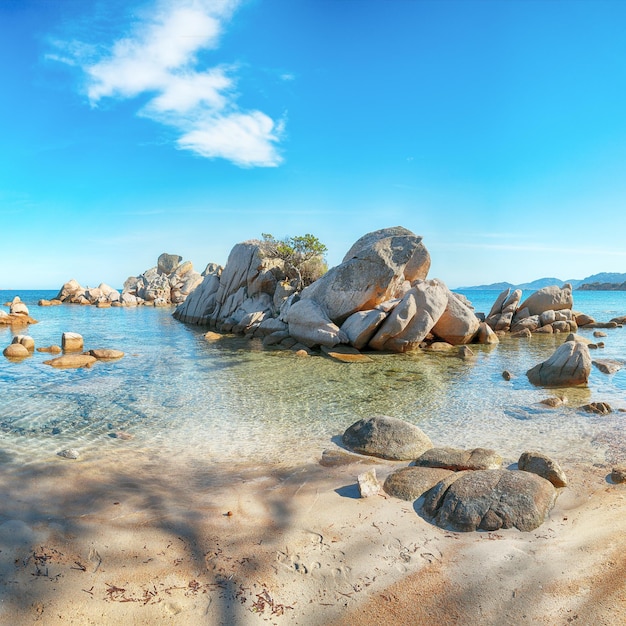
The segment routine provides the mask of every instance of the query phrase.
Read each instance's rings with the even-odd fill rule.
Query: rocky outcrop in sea
[[[441,280],[427,278],[430,265],[430,257],[421,237],[402,227],[392,227],[367,234],[359,239],[346,254],[341,264],[331,269],[315,282],[299,292],[281,260],[272,255],[263,242],[254,240],[238,244],[232,250],[225,267],[214,266],[213,272],[207,274],[201,284],[174,313],[175,318],[184,322],[208,326],[223,332],[236,332],[264,338],[266,345],[283,345],[332,348],[345,343],[359,350],[376,350],[403,352],[414,349],[429,341],[438,340],[458,345],[481,341],[487,343],[497,342],[497,338],[477,317],[470,303],[463,296],[451,292]]]
[[[98,306],[102,308],[112,306],[134,306],[143,305],[162,306],[177,305],[185,301],[188,296],[202,281],[204,275],[194,270],[192,261],[183,261],[181,256],[164,253],[158,257],[157,265],[136,276],[129,277],[125,282],[121,292],[104,283],[95,288],[83,287],[74,279],[66,282],[52,301],[40,301],[40,305],[67,303]]]

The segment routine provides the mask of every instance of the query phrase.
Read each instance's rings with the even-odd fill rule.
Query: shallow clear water
[[[556,392],[532,387],[525,376],[527,369],[548,357],[566,336],[536,336],[529,340],[508,339],[495,347],[471,346],[476,357],[464,361],[455,356],[420,352],[404,355],[373,354],[371,364],[342,364],[323,357],[301,359],[288,352],[263,351],[259,341],[227,337],[213,344],[203,339],[205,329],[183,325],[171,318],[171,309],[137,308],[102,309],[68,305],[47,308],[35,306],[39,297],[53,298],[54,292],[19,292],[39,323],[22,330],[0,327],[0,348],[4,348],[19,331],[31,335],[37,346],[60,344],[63,331],[82,333],[86,349],[109,347],[123,350],[127,356],[115,362],[97,362],[91,369],[57,370],[42,363],[51,357],[41,352],[17,364],[0,358],[0,463],[53,459],[58,451],[68,447],[78,448],[83,456],[97,456],[121,447],[180,457],[182,463],[199,458],[213,462],[268,463],[316,459],[332,439],[358,418],[375,414],[394,415],[419,425],[438,445],[495,447],[509,460],[515,460],[524,449],[533,448],[571,460],[610,463],[626,453],[625,412],[596,417],[577,410],[580,405],[593,400],[607,401],[615,408],[626,408],[626,370],[608,376],[593,368],[588,388],[561,390],[569,399],[568,407],[550,410],[536,403]],[[576,292],[575,308],[595,316],[600,322],[626,313],[626,292]],[[606,330],[605,349],[592,352],[592,357],[626,360],[626,329]],[[498,292],[465,292],[478,311],[488,311]],[[130,441],[111,437],[120,430],[134,436]],[[8,302],[16,294],[0,291],[0,302]],[[509,383],[501,378],[504,368],[515,374]]]

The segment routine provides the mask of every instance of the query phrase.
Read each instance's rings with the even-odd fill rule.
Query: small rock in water
[[[509,381],[512,379],[512,374],[508,370],[504,370],[502,373],[502,376],[504,380]]]
[[[542,404],[552,408],[556,408],[566,403],[567,403],[567,398],[562,398],[557,396],[553,396],[540,401],[540,404]]]
[[[361,498],[365,498],[371,496],[378,495],[381,489],[381,486],[377,478],[375,469],[374,468],[358,475],[358,484]]]
[[[131,434],[126,432],[121,431],[117,431],[119,432],[114,433],[112,437],[124,440],[130,440],[134,439],[134,435]]]
[[[604,415],[608,414],[612,412],[612,408],[608,403],[604,402],[592,402],[581,407],[581,409],[589,413]]]
[[[68,459],[72,459],[74,460],[79,458],[80,454],[78,450],[71,448],[60,451],[57,455]]]

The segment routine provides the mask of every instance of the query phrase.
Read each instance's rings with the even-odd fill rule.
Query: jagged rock
[[[376,472],[375,467],[358,475],[357,479],[361,498],[371,497],[380,493],[381,486],[376,476]]]
[[[397,352],[403,352],[414,349],[420,344],[441,318],[448,305],[448,290],[443,284],[436,280],[424,281],[420,280],[410,289],[393,309],[370,342],[369,347],[376,350],[387,350]]]
[[[527,330],[533,332],[540,327],[540,320],[538,315],[533,315],[522,318],[514,322],[510,329],[511,334],[514,335],[520,331]]]
[[[468,345],[463,345],[459,347],[457,352],[457,356],[462,359],[469,359],[475,356],[475,354]]]
[[[550,286],[540,289],[529,296],[525,301],[520,304],[519,309],[528,308],[530,315],[539,315],[546,311],[551,310],[557,311],[565,309],[571,309],[573,305],[572,286],[568,282],[561,287],[555,286]]]
[[[591,369],[591,359],[588,347],[579,341],[565,341],[553,354],[548,360],[533,367],[527,373],[530,382],[534,385],[548,387],[560,387],[581,385],[587,383]]]
[[[79,333],[71,332],[66,332],[62,334],[62,347],[63,351],[72,352],[77,352],[83,350],[84,342],[83,337]]]
[[[552,483],[555,487],[560,488],[567,486],[567,479],[565,474],[557,462],[542,453],[533,451],[526,451],[520,457],[518,461],[518,469],[522,471],[530,472],[538,475]]]
[[[399,469],[388,476],[384,483],[383,488],[386,493],[394,497],[409,501],[413,501],[419,498],[452,472],[446,469],[426,467],[416,467],[412,466]]]
[[[90,367],[97,359],[91,355],[79,354],[75,354],[71,355],[64,355],[48,361],[44,361],[44,364],[46,364],[56,368],[62,368],[73,369],[83,367]]]
[[[435,521],[438,526],[464,532],[478,530],[490,531],[515,527],[522,531],[531,531],[542,524],[553,507],[557,495],[556,488],[547,480],[529,472],[502,470],[480,470],[466,473],[459,477],[443,491],[433,490],[437,496],[431,500],[429,510],[435,511]]]
[[[177,307],[173,315],[179,321],[191,324],[204,325],[208,325],[212,319],[212,315],[217,305],[217,294],[220,284],[220,277],[222,268],[219,266],[211,272],[206,274],[199,286],[190,294],[182,304]]]
[[[482,448],[477,448],[470,450],[466,450],[447,447],[433,447],[422,454],[415,462],[416,466],[422,467],[441,468],[454,471],[473,470],[500,469],[503,459],[494,450]]]
[[[581,406],[581,409],[589,413],[592,413],[600,415],[604,415],[608,414],[612,412],[612,408],[608,403],[604,402],[591,402],[591,403]]]
[[[358,420],[345,431],[342,438],[344,444],[350,449],[359,453],[394,460],[411,460],[417,458],[426,450],[432,447],[432,443],[426,434],[416,426],[397,418],[386,416],[376,416]]]

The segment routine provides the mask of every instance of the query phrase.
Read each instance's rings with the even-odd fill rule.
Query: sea
[[[72,331],[82,334],[86,348],[114,348],[126,353],[122,360],[96,362],[91,368],[58,370],[43,363],[52,356],[38,352],[18,363],[0,357],[0,464],[61,463],[58,453],[70,447],[79,451],[82,459],[114,454],[120,449],[176,458],[189,465],[200,459],[211,464],[250,465],[316,463],[324,449],[341,445],[341,433],[358,419],[374,415],[396,416],[421,427],[438,446],[494,448],[512,464],[524,450],[539,450],[562,461],[608,464],[626,460],[626,368],[610,376],[593,367],[587,387],[548,390],[530,385],[525,371],[549,357],[566,338],[563,334],[534,336],[530,339],[507,338],[494,346],[471,345],[474,356],[464,360],[452,353],[371,354],[372,363],[340,363],[323,356],[299,359],[292,352],[264,350],[259,340],[230,336],[209,342],[203,337],[207,329],[174,321],[171,308],[102,308],[74,305],[39,307],[37,301],[55,297],[56,291],[0,291],[0,305],[19,295],[39,322],[23,329],[0,326],[0,350],[19,333],[31,335],[37,346],[60,345],[62,333]],[[584,292],[574,293],[574,308],[602,321],[626,314],[626,292]],[[626,328],[605,329],[604,347],[592,351],[592,359],[611,359],[626,363]],[[498,291],[465,291],[476,311],[489,312]],[[614,411],[604,416],[588,413],[580,407],[594,401],[606,401]],[[567,401],[560,408],[548,408],[541,401],[557,394]],[[580,329],[578,333],[595,341],[592,330]],[[510,382],[502,378],[504,369],[513,373]]]

